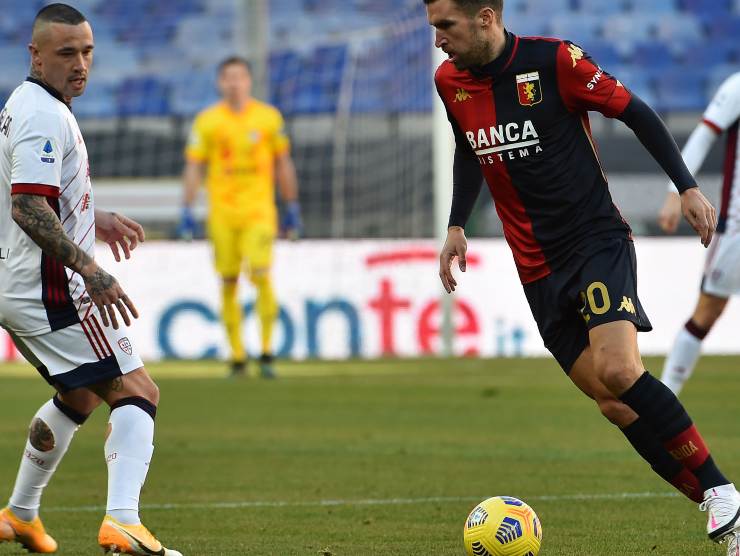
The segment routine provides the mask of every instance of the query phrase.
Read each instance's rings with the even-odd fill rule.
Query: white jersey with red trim
[[[728,135],[726,148],[720,209],[717,232],[731,234],[740,233],[740,141],[738,141],[738,133],[740,125],[740,72],[737,72],[724,81],[705,112],[703,118],[703,122],[719,134],[726,131]]]
[[[36,244],[12,219],[12,194],[31,194],[44,196],[59,218],[65,233],[90,256],[94,255],[95,232],[94,208],[87,151],[75,117],[59,93],[40,82],[30,78],[14,90],[0,115],[0,254],[0,323],[18,336],[31,336],[61,329],[80,322],[91,305],[80,276],[43,252]]]

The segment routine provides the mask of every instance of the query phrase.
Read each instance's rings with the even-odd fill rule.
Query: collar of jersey
[[[65,100],[63,96],[55,89],[51,87],[45,83],[30,76],[26,78],[26,81],[33,83],[41,87],[46,90],[49,94],[67,106],[71,110],[70,106]]]
[[[507,30],[505,30],[506,40],[505,47],[501,54],[491,62],[483,66],[475,68],[471,68],[470,71],[476,78],[494,78],[500,75],[509,67],[517,49],[519,38],[515,35]]]

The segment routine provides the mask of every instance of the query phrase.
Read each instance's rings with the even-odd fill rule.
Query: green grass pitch
[[[163,392],[157,422],[155,457],[142,498],[144,522],[165,542],[188,556],[224,555],[388,555],[463,556],[462,525],[474,503],[492,495],[513,495],[528,501],[540,515],[544,531],[543,556],[652,555],[719,555],[725,552],[704,537],[704,518],[695,505],[677,496],[634,454],[621,435],[599,415],[594,405],[574,389],[551,360],[475,359],[281,364],[282,378],[273,382],[224,379],[222,365],[208,362],[149,365]],[[60,555],[98,555],[96,536],[105,501],[106,477],[102,448],[107,412],[103,407],[83,426],[45,495],[42,514],[48,529],[60,541]],[[727,475],[740,477],[740,358],[705,357],[683,399]],[[44,381],[25,365],[0,365],[0,501],[10,494],[29,419],[51,393]],[[0,556],[22,553],[16,545],[1,544]],[[662,361],[648,358],[647,367],[659,372]]]

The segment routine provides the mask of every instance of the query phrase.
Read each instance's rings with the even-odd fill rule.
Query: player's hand
[[[103,211],[96,211],[95,217],[96,221],[96,238],[108,244],[117,262],[121,261],[119,247],[123,252],[125,259],[129,259],[132,251],[136,248],[139,243],[145,241],[145,235],[143,227],[138,223],[128,217],[115,213]]]
[[[676,192],[669,192],[662,207],[659,212],[658,221],[661,228],[664,232],[672,234],[676,231],[680,221],[682,204],[680,195]]]
[[[195,235],[196,231],[197,225],[192,209],[188,206],[184,206],[182,210],[181,219],[176,231],[177,237],[183,240],[191,241]]]
[[[686,190],[681,195],[681,201],[682,211],[686,219],[700,236],[702,244],[706,247],[711,243],[717,223],[716,212],[712,205],[701,192],[698,188],[694,187]]]
[[[440,262],[439,275],[443,285],[448,294],[455,291],[457,283],[452,274],[452,266],[454,258],[458,257],[458,266],[462,272],[466,272],[466,261],[467,241],[462,227],[456,226],[448,228],[448,234],[444,245],[440,254]]]
[[[296,240],[300,237],[302,229],[302,224],[300,208],[298,201],[291,201],[286,204],[282,220],[281,227],[283,233],[285,237],[291,240]]]
[[[119,313],[126,325],[131,326],[131,316],[138,318],[138,312],[134,304],[125,293],[115,278],[106,272],[93,261],[80,272],[85,284],[86,290],[93,302],[100,312],[103,323],[106,327],[112,324],[114,329],[119,329],[116,313]]]

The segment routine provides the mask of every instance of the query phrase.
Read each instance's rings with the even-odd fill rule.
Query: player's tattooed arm
[[[45,197],[37,195],[17,194],[12,197],[12,218],[47,255],[55,258],[67,267],[79,273],[84,280],[87,292],[100,311],[104,323],[107,327],[110,321],[116,330],[118,326],[116,311],[122,316],[125,323],[130,326],[129,312],[138,319],[138,312],[131,301],[114,278],[97,265],[91,257],[67,236],[58,217],[49,205]]]
[[[33,241],[47,254],[54,257],[68,267],[81,274],[85,268],[94,265],[94,260],[69,238],[64,231],[59,219],[49,205],[45,197],[37,195],[17,194],[12,197],[12,215],[14,220]]]

